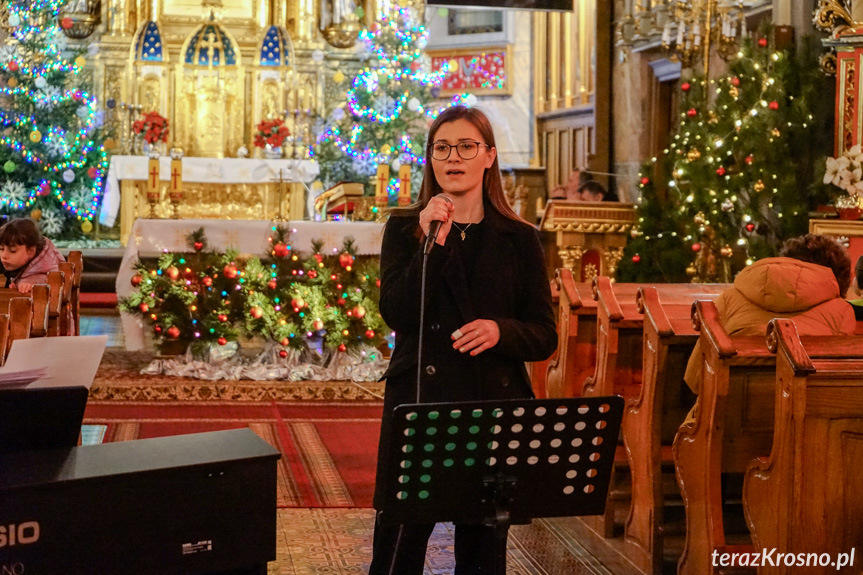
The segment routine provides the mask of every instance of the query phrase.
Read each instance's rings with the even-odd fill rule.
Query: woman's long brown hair
[[[461,106],[453,106],[441,113],[431,125],[426,146],[423,179],[418,198],[414,204],[400,208],[393,208],[390,212],[395,215],[417,214],[424,209],[432,197],[443,192],[435,177],[432,162],[432,144],[439,129],[443,124],[456,121],[462,119],[466,120],[476,127],[486,144],[491,147],[496,147],[493,129],[486,115],[480,109]],[[503,216],[516,221],[525,222],[511,208],[504,194],[497,155],[491,167],[485,170],[483,181],[483,199]]]

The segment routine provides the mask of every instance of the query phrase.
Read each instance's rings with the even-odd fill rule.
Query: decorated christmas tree
[[[730,282],[739,270],[760,258],[775,256],[784,240],[807,232],[809,211],[815,199],[811,192],[812,139],[813,117],[810,104],[816,87],[815,65],[789,51],[776,50],[765,37],[753,42],[746,42],[723,75],[715,80],[698,77],[680,83],[679,125],[663,155],[644,164],[640,176],[639,222],[617,275],[623,281],[673,281]]]
[[[62,29],[71,27],[73,23],[69,18],[57,18],[64,0],[9,0],[6,5],[11,33],[4,38],[0,47],[0,124],[3,128],[0,143],[0,211],[15,217],[29,215],[37,220],[43,233],[52,237],[73,237],[89,231],[100,204],[103,179],[107,171],[107,161],[100,134],[101,116],[94,97],[86,91],[82,74],[87,59],[82,53],[69,47]]]
[[[402,165],[411,165],[412,190],[418,190],[424,159],[423,153],[429,124],[442,110],[451,105],[475,103],[475,96],[464,94],[456,96],[442,106],[430,104],[437,97],[444,78],[449,72],[447,64],[438,71],[431,73],[429,60],[424,52],[429,35],[422,23],[422,11],[415,6],[384,2],[383,14],[370,31],[361,32],[361,63],[359,72],[351,79],[346,95],[344,91],[345,74],[339,69],[331,77],[326,100],[335,106],[327,110],[326,121],[313,152],[321,164],[321,181],[327,188],[341,181],[366,183],[366,193],[371,195],[373,188],[371,183],[379,165],[390,165],[388,193],[391,204],[399,192],[398,172]]]

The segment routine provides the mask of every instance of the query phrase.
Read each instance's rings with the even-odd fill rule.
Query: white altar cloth
[[[133,225],[116,280],[116,291],[118,298],[129,296],[134,290],[130,282],[135,272],[133,265],[141,257],[157,257],[166,252],[188,251],[187,236],[198,228],[203,228],[210,248],[221,252],[229,248],[239,251],[241,255],[264,257],[269,251],[269,238],[275,223],[267,220],[211,220],[137,219]],[[353,236],[358,255],[380,254],[384,224],[372,222],[326,222],[293,221],[281,223],[291,232],[290,244],[294,251],[311,254],[312,240],[324,241],[322,252],[342,251],[344,237]],[[138,317],[122,312],[121,316],[127,351],[143,350],[145,346],[144,325]]]
[[[312,160],[218,158],[183,157],[183,181],[194,183],[211,183],[228,184],[251,183],[272,183],[281,171],[286,181],[307,183],[315,179],[319,172],[319,164]],[[113,226],[119,211],[121,195],[120,180],[138,180],[143,181],[147,179],[148,158],[144,156],[134,156],[114,155],[110,160],[99,223],[106,226]],[[162,156],[160,160],[160,181],[170,181],[170,156]]]

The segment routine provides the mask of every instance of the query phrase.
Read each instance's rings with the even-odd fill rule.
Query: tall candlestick
[[[411,204],[411,167],[408,163],[400,166],[399,171],[399,185],[400,185],[398,197],[398,206],[406,206]]]
[[[377,167],[377,171],[375,183],[376,183],[375,203],[378,208],[386,207],[388,201],[387,187],[389,182],[389,165],[385,164],[379,164]]]
[[[150,207],[150,211],[148,218],[152,219],[157,218],[155,207],[159,200],[160,163],[160,157],[158,151],[151,151],[149,157],[147,174],[146,197]]]
[[[179,215],[178,208],[183,199],[183,187],[182,176],[183,168],[182,164],[183,150],[180,148],[171,148],[170,153],[172,159],[171,166],[169,192],[169,196],[173,209],[172,218],[179,219]]]

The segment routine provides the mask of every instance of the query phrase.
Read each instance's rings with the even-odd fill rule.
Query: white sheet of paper
[[[25,386],[29,388],[83,386],[90,389],[107,343],[107,335],[97,336],[72,336],[35,338],[14,340],[5,365],[0,368],[0,382],[4,379],[14,379],[17,374],[36,371],[44,372],[39,378]]]

